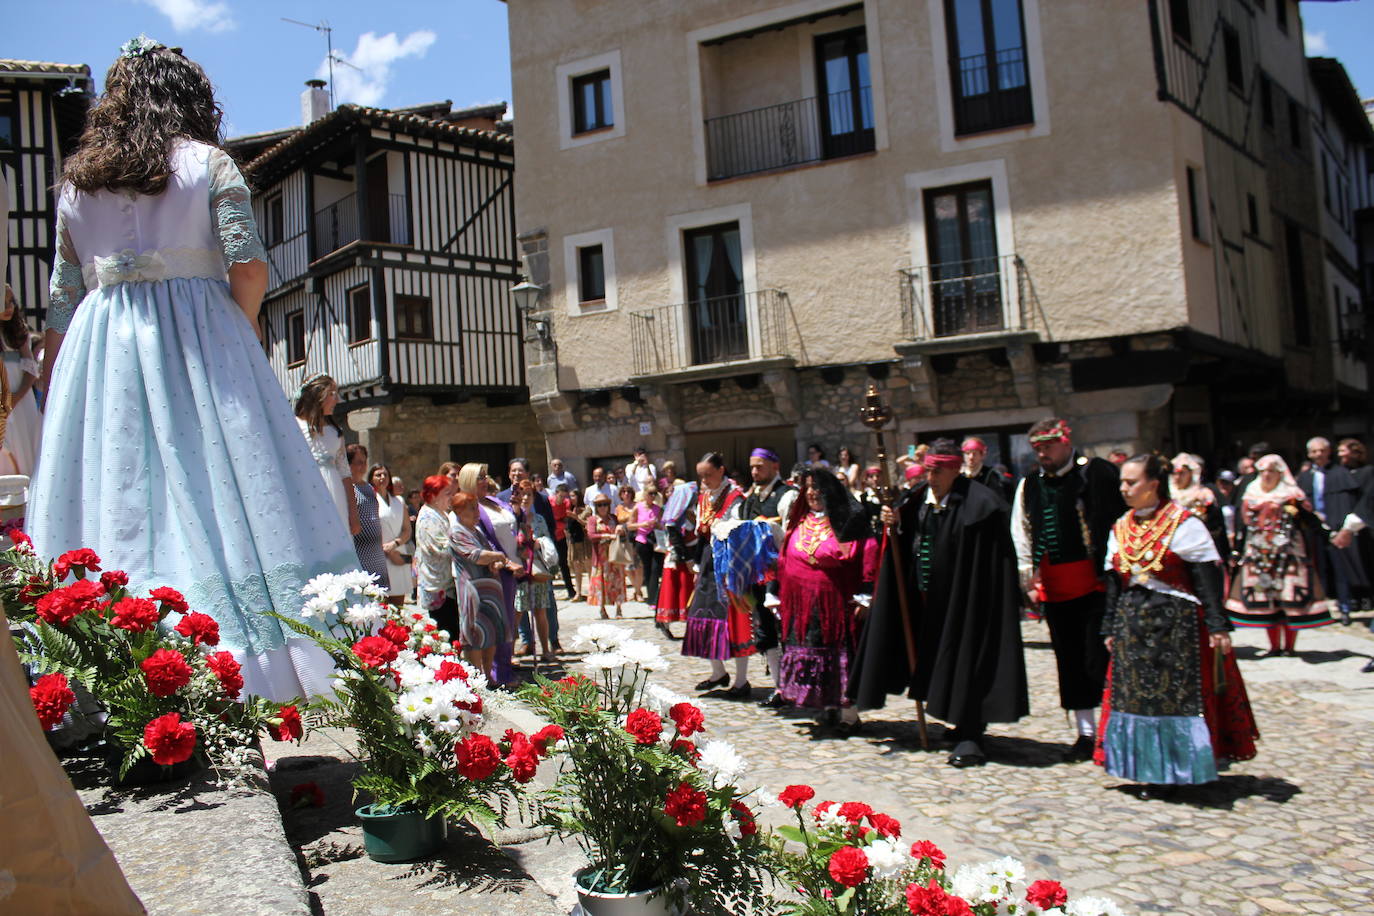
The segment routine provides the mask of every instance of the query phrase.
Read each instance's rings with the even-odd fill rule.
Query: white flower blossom
[[[864,851],[876,877],[883,878],[891,878],[911,864],[909,853],[909,845],[896,840],[881,838],[864,847]]]
[[[314,596],[306,600],[302,606],[300,616],[305,619],[312,619],[327,620],[329,616],[336,608],[336,602],[326,597],[320,596]]]
[[[425,718],[427,710],[424,700],[414,692],[407,692],[399,697],[394,706],[396,712],[406,724],[414,724]]]
[[[595,623],[579,627],[571,644],[576,648],[580,648],[588,646],[603,652],[613,650],[625,641],[632,638],[631,631],[623,627],[605,623]]]
[[[1112,901],[1106,898],[1087,896],[1072,899],[1064,909],[1065,916],[1124,916],[1124,912]]]
[[[644,698],[646,706],[662,714],[667,714],[671,707],[679,703],[690,702],[689,698],[678,694],[658,684],[650,682],[646,685]]]
[[[816,816],[817,823],[820,828],[824,828],[836,826],[848,826],[849,822],[838,815],[839,803],[834,803],[826,810],[818,813]]]
[[[620,643],[616,650],[625,660],[627,665],[636,665],[647,671],[661,670],[668,667],[668,661],[663,656],[658,646],[646,640],[638,639],[627,639]]]
[[[337,575],[336,580],[337,584],[344,589],[365,595],[367,589],[377,587],[378,575],[356,569],[351,571]]]
[[[1024,881],[1024,866],[1018,861],[1009,857],[999,859],[975,865],[961,865],[954,875],[952,889],[955,894],[965,898],[971,903],[994,903],[1007,899],[1013,895],[1013,886]]]
[[[324,573],[311,578],[302,589],[301,594],[307,597],[319,597],[327,600],[332,605],[342,601],[346,596],[345,586],[340,583],[338,574]]]
[[[352,626],[372,627],[380,623],[385,619],[387,611],[381,604],[374,602],[370,602],[362,604],[355,604],[348,607],[343,614],[344,621]]]
[[[756,794],[760,806],[766,808],[779,808],[783,807],[781,802],[777,795],[765,789],[759,789]]]
[[[736,752],[732,745],[725,741],[713,739],[704,743],[700,748],[700,756],[698,763],[701,770],[711,775],[713,784],[716,788],[734,784],[742,777],[747,767],[745,760]]]
[[[583,659],[584,666],[598,670],[613,670],[625,666],[625,659],[617,652],[602,651],[590,654]]]
[[[434,756],[437,751],[437,747],[432,739],[427,735],[423,733],[419,733],[415,739],[416,747],[426,756]]]

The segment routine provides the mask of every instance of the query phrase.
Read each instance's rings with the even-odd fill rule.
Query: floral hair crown
[[[326,373],[319,373],[304,379],[296,390],[293,401],[299,401],[303,394],[305,389],[312,384],[322,379],[329,377]]]
[[[1061,441],[1065,443],[1070,443],[1071,427],[1062,421],[1053,427],[1028,437],[1031,444]]]
[[[120,48],[120,57],[130,59],[140,57],[142,55],[167,47],[162,43],[143,34],[124,43]]]

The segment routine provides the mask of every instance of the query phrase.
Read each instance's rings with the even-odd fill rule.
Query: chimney
[[[306,127],[330,113],[330,97],[325,88],[326,84],[324,80],[312,79],[305,82],[306,87],[301,96],[301,106],[302,126]]]

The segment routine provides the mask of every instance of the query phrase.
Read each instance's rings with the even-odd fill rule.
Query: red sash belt
[[[1040,597],[1042,601],[1053,603],[1069,601],[1093,592],[1102,591],[1104,587],[1098,577],[1091,561],[1087,559],[1057,564],[1052,564],[1043,558],[1040,567],[1041,584]]]

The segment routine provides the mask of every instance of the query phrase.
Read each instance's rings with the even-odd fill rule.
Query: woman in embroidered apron
[[[1166,792],[1160,787],[1206,783],[1217,779],[1218,763],[1253,758],[1258,734],[1230,642],[1231,625],[1223,612],[1221,559],[1206,525],[1169,497],[1170,465],[1163,457],[1142,455],[1128,460],[1121,468],[1121,492],[1130,510],[1113,526],[1107,553],[1108,590],[1103,632],[1111,660],[1095,759],[1111,774],[1142,784],[1142,797]]]
[[[63,164],[44,362],[51,375],[41,455],[29,514],[35,548],[46,557],[77,547],[93,547],[107,568],[126,571],[131,594],[164,585],[184,592],[192,608],[217,619],[222,641],[244,668],[245,691],[274,699],[328,692],[332,663],[311,640],[296,636],[264,611],[296,616],[303,604],[299,589],[314,575],[355,569],[354,550],[257,336],[257,317],[268,274],[247,188],[231,157],[217,146],[221,112],[206,74],[177,50],[142,37],[127,43],[106,76],[106,93],[91,110],[78,149]]]

